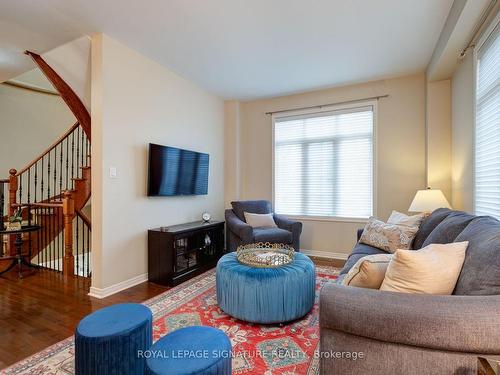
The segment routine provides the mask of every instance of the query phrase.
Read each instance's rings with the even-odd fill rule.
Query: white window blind
[[[481,46],[477,53],[476,90],[476,120],[475,143],[475,213],[481,215],[490,215],[500,219],[500,63],[500,33],[498,27]]]
[[[274,118],[274,197],[275,211],[282,214],[321,217],[366,218],[372,215],[373,209],[373,106],[360,107],[312,114]]]

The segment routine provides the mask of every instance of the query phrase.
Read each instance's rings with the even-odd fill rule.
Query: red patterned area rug
[[[154,341],[172,331],[182,327],[194,325],[204,325],[216,327],[226,332],[233,346],[233,374],[286,375],[315,375],[319,373],[319,360],[318,356],[319,338],[318,302],[319,290],[324,284],[337,278],[338,269],[331,267],[317,266],[316,301],[312,311],[302,319],[282,326],[276,325],[260,325],[247,323],[233,318],[222,312],[217,306],[215,284],[215,270],[211,270],[145,302],[154,314],[153,335]],[[74,342],[72,336],[0,372],[0,374],[25,374],[36,375],[40,374],[59,375],[74,374]]]

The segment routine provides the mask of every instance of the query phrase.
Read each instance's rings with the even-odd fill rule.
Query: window
[[[474,191],[475,213],[481,215],[490,215],[500,219],[500,63],[500,29],[498,25],[477,51],[476,74],[476,103],[475,156],[475,187]]]
[[[323,217],[354,218],[367,218],[373,214],[373,160],[374,105],[346,108],[317,113],[306,113],[297,115],[274,117],[274,203],[276,212],[288,215]]]

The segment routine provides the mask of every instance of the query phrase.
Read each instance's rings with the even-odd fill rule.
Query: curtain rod
[[[40,93],[57,96],[60,96],[59,93],[54,91],[37,86],[23,83],[19,82],[20,81],[8,80],[10,81],[6,81],[2,82],[2,84],[7,85],[21,89],[27,90]]]
[[[490,14],[497,2],[497,0],[491,0],[488,6],[485,10],[481,16],[481,18],[474,28],[471,36],[467,44],[461,51],[458,57],[460,60],[464,59],[467,52],[470,48],[474,48],[476,45],[476,39],[478,35],[481,31],[485,23],[489,19]]]
[[[330,103],[319,105],[304,107],[294,108],[282,110],[273,111],[264,113],[267,115],[273,115],[273,114],[289,112],[299,110],[315,109],[316,108],[320,109],[321,108],[336,105],[354,103],[363,101],[376,99],[376,100],[389,97],[389,95],[385,94],[387,95],[382,95],[364,98],[344,101],[340,102]]]

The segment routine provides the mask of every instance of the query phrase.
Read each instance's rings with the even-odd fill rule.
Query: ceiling
[[[32,63],[21,53],[27,49],[42,53],[83,35],[98,32],[103,32],[154,60],[196,84],[226,99],[248,100],[425,71],[452,4],[454,0],[251,0],[105,0],[0,0],[0,81],[11,78],[32,68]]]

